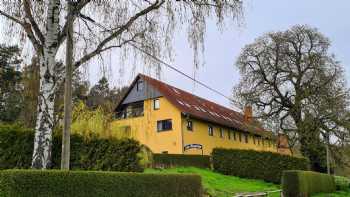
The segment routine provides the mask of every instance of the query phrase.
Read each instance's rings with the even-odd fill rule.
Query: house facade
[[[210,155],[213,149],[217,147],[225,148],[246,149],[251,149],[261,151],[265,151],[278,152],[276,138],[272,133],[265,130],[253,119],[251,107],[246,107],[243,114],[217,104],[147,76],[139,74],[132,83],[128,91],[122,100],[118,105],[115,112],[116,116],[116,120],[112,123],[113,134],[118,135],[122,134],[135,139],[147,146],[155,153],[184,154],[199,154]]]

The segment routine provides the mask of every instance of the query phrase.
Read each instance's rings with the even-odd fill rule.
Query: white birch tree
[[[242,2],[238,0],[201,0],[193,1],[153,0],[77,0],[73,13],[74,17],[74,35],[76,46],[74,53],[74,66],[75,70],[98,56],[102,57],[104,53],[116,49],[121,51],[121,58],[133,58],[143,61],[149,65],[159,65],[146,54],[151,54],[160,58],[172,58],[172,46],[174,33],[177,28],[187,28],[189,45],[194,50],[194,64],[198,65],[198,54],[204,50],[204,36],[208,19],[215,19],[219,28],[225,24],[226,19],[233,21],[241,17]],[[40,62],[40,89],[38,102],[32,167],[40,169],[50,168],[52,132],[54,125],[54,108],[55,92],[64,79],[64,67],[61,54],[65,47],[67,22],[65,18],[67,14],[67,2],[63,0],[1,0],[0,5],[0,17],[5,21],[9,37],[16,38],[23,45],[29,42]],[[133,47],[134,45],[148,53],[142,53]]]

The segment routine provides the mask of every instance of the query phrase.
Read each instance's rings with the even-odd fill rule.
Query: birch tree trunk
[[[37,113],[37,117],[35,131],[34,148],[32,160],[32,168],[41,169],[50,168],[51,162],[52,135],[54,124],[54,107],[56,83],[56,78],[55,67],[56,63],[55,59],[58,47],[59,21],[59,16],[60,0],[49,0],[47,16],[45,42],[42,54],[40,54],[40,84]]]

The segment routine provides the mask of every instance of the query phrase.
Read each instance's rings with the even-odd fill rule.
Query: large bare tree
[[[300,144],[302,153],[311,160],[317,169],[319,162],[316,157],[325,148],[324,144],[329,144],[337,146],[349,142],[349,91],[346,86],[343,68],[333,55],[329,53],[330,41],[316,29],[305,25],[297,25],[285,31],[268,33],[256,39],[254,43],[247,45],[243,50],[237,61],[236,65],[241,74],[240,82],[235,88],[234,94],[238,102],[244,104],[251,104],[260,111],[257,117],[276,121],[279,129],[290,136],[291,145],[296,143]]]
[[[189,44],[193,48],[195,56],[195,64],[199,63],[197,56],[203,47],[207,18],[216,18],[218,26],[222,25],[226,19],[235,19],[241,15],[241,0],[199,0],[195,1],[145,0],[77,0],[73,10],[75,31],[74,35],[76,46],[74,53],[74,66],[75,70],[97,57],[103,57],[103,53],[119,48],[122,52],[121,57],[133,57],[146,62],[150,65],[159,65],[150,58],[149,54],[162,58],[172,56],[172,45],[174,33],[177,28],[187,27]],[[61,63],[66,37],[67,22],[65,16],[67,16],[67,2],[63,0],[43,0],[39,1],[27,0],[1,0],[0,5],[0,16],[6,19],[6,27],[11,37],[19,36],[23,42],[28,41],[33,48],[39,60],[40,70],[40,85],[33,157],[32,168],[50,168],[52,131],[54,126],[54,108],[55,92],[64,77],[64,67]],[[147,53],[140,53],[136,48],[140,49]]]

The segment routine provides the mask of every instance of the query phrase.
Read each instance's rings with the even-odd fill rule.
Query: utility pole
[[[73,1],[69,0],[67,2],[68,6],[67,19],[67,30],[66,35],[67,33],[66,48],[66,54],[65,81],[64,104],[64,123],[62,137],[62,143],[61,164],[61,170],[69,170],[70,158],[70,136],[72,117],[72,88],[73,54],[73,9]]]

